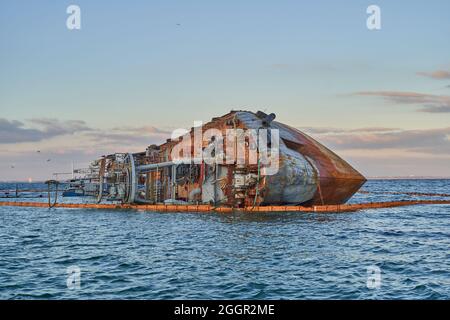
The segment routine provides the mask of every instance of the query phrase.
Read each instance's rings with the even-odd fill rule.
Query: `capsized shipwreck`
[[[162,204],[209,204],[219,207],[241,208],[251,206],[285,205],[292,206],[298,205],[307,206],[344,204],[367,180],[346,162],[333,152],[306,134],[288,125],[275,121],[275,115],[259,111],[255,113],[248,111],[232,111],[226,115],[214,118],[209,122],[193,128],[182,136],[170,139],[160,145],[152,145],[140,153],[121,153],[106,155],[94,161],[81,179],[94,185],[94,195],[98,201],[115,201],[123,203]],[[260,157],[261,153],[274,154],[276,149],[277,168],[269,173],[268,167],[273,165],[274,160],[262,162]],[[230,148],[217,149],[218,133],[223,134],[224,139],[220,142]],[[239,141],[244,142],[245,150],[239,153],[237,145]],[[214,129],[215,135],[204,135],[209,129]],[[235,133],[235,139],[230,139],[227,134],[231,131]],[[210,154],[208,158],[201,157],[206,151]],[[262,131],[268,139],[261,139]],[[256,154],[256,161],[252,161],[252,154]],[[250,131],[258,134],[246,134]],[[200,141],[196,135],[200,132]],[[174,158],[174,154],[182,156]]]

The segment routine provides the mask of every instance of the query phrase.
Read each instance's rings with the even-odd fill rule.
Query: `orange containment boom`
[[[153,205],[131,204],[97,204],[91,203],[87,204],[69,203],[56,203],[53,208],[101,209],[127,209],[162,212],[216,212],[220,213],[243,212],[305,212],[328,213],[351,212],[367,209],[375,209],[417,205],[441,205],[450,204],[450,200],[409,200],[407,201],[375,202],[371,203],[348,204],[338,205],[321,205],[309,207],[297,206],[250,206],[242,208],[216,207],[209,205],[167,205],[159,204]],[[49,208],[48,204],[41,202],[11,202],[1,201],[0,206],[31,207]]]

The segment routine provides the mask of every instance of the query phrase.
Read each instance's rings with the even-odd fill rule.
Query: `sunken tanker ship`
[[[182,137],[171,139],[160,145],[151,145],[142,153],[121,153],[104,156],[93,162],[83,178],[95,186],[94,194],[99,202],[103,200],[116,201],[123,203],[162,204],[211,204],[217,207],[226,207],[239,208],[251,206],[278,205],[298,205],[307,206],[344,204],[367,180],[346,162],[333,152],[307,135],[292,127],[274,120],[275,114],[269,115],[259,111],[255,113],[247,111],[232,111],[226,115],[218,117],[199,127],[193,128]],[[263,149],[258,137],[247,135],[244,139],[247,149],[244,153],[243,159],[235,158],[224,160],[225,155],[213,150],[213,159],[198,159],[195,148],[195,131],[200,130],[201,135],[209,129],[213,129],[225,136],[225,131],[244,132],[248,130],[265,130],[270,137],[277,130],[277,170],[270,174],[265,173],[268,164],[260,161],[259,155]],[[206,138],[202,136],[199,147],[201,152],[206,150],[218,140],[214,137]],[[182,161],[173,157],[175,149],[179,148],[183,139],[193,143],[176,154],[182,154]],[[257,162],[251,162],[249,158],[253,149],[257,155]],[[264,151],[272,152],[275,146],[269,141]],[[229,145],[237,143],[226,141]]]

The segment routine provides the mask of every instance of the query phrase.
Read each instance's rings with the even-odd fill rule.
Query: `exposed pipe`
[[[175,200],[176,196],[176,190],[177,186],[176,177],[176,173],[177,165],[173,164],[171,168],[171,175],[172,185],[171,196],[172,200]]]
[[[130,172],[129,178],[130,186],[130,191],[129,195],[128,200],[129,203],[133,203],[135,201],[136,187],[136,169],[133,155],[130,152],[128,155],[131,169]]]
[[[140,172],[145,171],[161,168],[171,166],[175,163],[171,161],[167,161],[169,162],[164,162],[152,164],[148,164],[139,166],[136,167],[136,171]]]
[[[99,171],[99,193],[97,198],[97,202],[100,203],[102,199],[103,193],[103,188],[104,178],[106,163],[106,157],[102,158]]]
[[[136,166],[136,171],[141,172],[155,169],[164,167],[168,167],[174,165],[188,164],[195,163],[200,164],[202,163],[202,159],[194,158],[192,159],[186,159],[179,161],[169,161],[151,164]]]

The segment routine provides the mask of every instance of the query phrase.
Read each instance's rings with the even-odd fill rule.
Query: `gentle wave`
[[[130,211],[86,210],[0,207],[0,299],[450,299],[450,205],[431,205],[371,210],[340,214],[272,213],[265,214],[163,213]],[[409,180],[405,181],[369,181],[363,188],[368,191],[417,191],[450,193],[449,180]],[[356,194],[350,202],[380,201],[410,199],[411,195]],[[367,287],[367,267],[376,266],[381,270],[381,286],[375,290]],[[81,269],[79,290],[67,288],[67,267],[76,266]],[[10,184],[0,188],[13,188]]]

